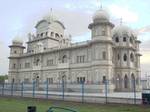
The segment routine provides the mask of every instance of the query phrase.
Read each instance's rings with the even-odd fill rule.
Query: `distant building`
[[[27,52],[24,52],[25,46],[24,48],[23,43],[19,38],[15,38],[10,46],[9,69],[9,82],[19,83],[24,82],[29,83],[35,80],[39,83],[45,82],[47,80],[51,83],[61,83],[63,79],[66,83],[78,83],[82,82],[90,84],[96,83],[97,84],[104,85],[105,80],[109,81],[108,89],[111,91],[132,91],[134,80],[136,84],[136,90],[139,91],[141,90],[140,77],[140,59],[139,46],[140,42],[137,37],[132,30],[128,27],[122,24],[114,27],[114,24],[110,22],[110,18],[108,13],[105,10],[101,9],[97,10],[93,17],[93,21],[88,27],[91,31],[91,40],[83,42],[75,43],[71,43],[70,35],[65,35],[64,32],[65,28],[64,24],[60,21],[56,19],[52,15],[42,19],[35,25],[36,31],[36,35],[29,34],[29,39],[27,43]],[[78,17],[74,19],[77,21]]]
[[[141,79],[142,90],[143,89],[150,89],[150,76],[148,76],[146,77]]]

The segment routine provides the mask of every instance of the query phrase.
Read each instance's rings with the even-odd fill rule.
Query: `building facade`
[[[106,80],[110,83],[108,88],[112,91],[131,91],[133,87],[133,80],[136,85],[136,90],[141,91],[140,80],[140,59],[139,46],[140,42],[137,37],[132,30],[128,27],[122,24],[115,26],[110,22],[110,18],[108,13],[105,10],[101,9],[94,14],[93,18],[93,22],[88,27],[91,31],[91,40],[83,42],[75,43],[71,43],[70,35],[65,35],[64,31],[65,27],[62,22],[56,19],[52,15],[44,18],[36,24],[36,35],[30,34],[28,35],[27,50],[28,51],[24,52],[25,47],[23,46],[23,42],[17,38],[12,41],[12,45],[10,45],[9,70],[9,82],[18,83],[22,82],[26,83],[30,83],[34,80],[40,83],[45,82],[47,79],[49,83],[61,83],[62,80],[68,83],[78,83],[83,82],[87,84],[95,84],[104,85]]]

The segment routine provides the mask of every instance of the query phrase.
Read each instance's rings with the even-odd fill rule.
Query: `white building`
[[[141,79],[141,83],[142,89],[150,89],[150,76],[146,76],[146,77]]]
[[[59,83],[63,80],[68,83],[80,83],[82,80],[86,83],[91,84],[95,83],[97,84],[104,85],[105,80],[109,80],[109,85],[108,89],[112,91],[131,91],[133,87],[133,81],[135,78],[136,86],[136,90],[141,90],[140,81],[140,59],[139,46],[140,42],[137,37],[130,28],[124,25],[114,26],[114,24],[110,22],[110,18],[108,13],[105,10],[101,9],[97,10],[93,17],[93,21],[88,27],[91,31],[91,40],[83,42],[77,43],[71,43],[70,36],[66,36],[64,33],[65,27],[63,23],[51,16],[44,18],[36,24],[36,35],[29,34],[29,39],[27,43],[27,52],[24,52],[25,47],[23,46],[23,42],[17,38],[12,41],[12,45],[10,45],[9,70],[9,82],[13,82],[17,83],[22,82],[32,82],[34,79],[38,82],[44,82],[47,80],[51,83]]]

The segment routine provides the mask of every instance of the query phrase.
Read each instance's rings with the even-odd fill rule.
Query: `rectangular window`
[[[51,66],[55,63],[53,63],[53,59],[49,59],[51,60],[47,60],[47,66]]]
[[[16,69],[16,64],[13,64],[13,69]]]
[[[123,42],[126,42],[126,37],[123,37]]]
[[[77,77],[77,82],[78,84],[85,83],[85,77]]]
[[[106,52],[104,51],[103,50],[102,55],[103,60],[106,60]]]
[[[30,63],[25,63],[25,68],[30,68]]]
[[[77,63],[81,62],[79,60],[79,56],[77,56]]]
[[[85,56],[84,55],[82,56],[77,56],[77,63],[84,63],[85,61]]]
[[[53,78],[47,78],[48,84],[53,84]]]

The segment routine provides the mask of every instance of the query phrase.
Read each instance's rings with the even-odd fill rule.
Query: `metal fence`
[[[131,92],[111,92],[110,88],[112,88],[108,81],[106,81],[100,84],[87,84],[83,82],[78,84],[72,83],[67,83],[63,81],[61,83],[57,83],[49,84],[47,79],[47,81],[43,83],[41,83],[34,81],[31,83],[23,83],[25,82],[19,83],[6,83],[0,84],[0,95],[3,96],[8,96],[27,97],[35,98],[50,99],[60,100],[71,101],[75,101],[85,103],[83,102],[98,103],[117,103],[136,104],[141,104],[142,102],[141,97],[141,93],[136,91],[136,86],[134,82],[133,87],[133,91]]]

